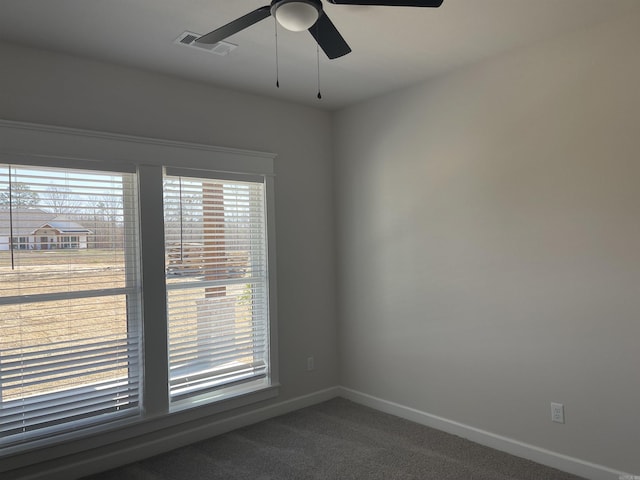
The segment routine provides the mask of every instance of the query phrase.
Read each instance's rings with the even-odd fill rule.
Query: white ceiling
[[[273,19],[269,18],[228,39],[239,47],[225,57],[174,44],[174,40],[185,30],[203,34],[259,7],[268,4],[270,0],[0,0],[0,40],[42,48],[155,71],[329,109],[335,109],[418,82],[460,66],[620,16],[640,5],[639,0],[445,0],[439,9],[425,8],[336,6],[323,1],[325,10],[354,51],[340,59],[329,60],[320,52],[320,79],[323,100],[317,100],[316,46],[310,34],[279,30],[279,55],[280,89],[275,88],[275,48]]]

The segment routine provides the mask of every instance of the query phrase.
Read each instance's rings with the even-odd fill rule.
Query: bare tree
[[[81,218],[84,224],[93,231],[93,242],[92,247],[97,248],[107,248],[122,247],[124,239],[124,223],[123,200],[121,196],[105,194],[106,195],[94,195],[88,196],[81,209],[84,212]]]
[[[81,198],[73,193],[68,187],[51,186],[46,190],[46,195],[42,200],[42,204],[53,213],[62,214],[77,213],[79,208],[83,203]]]
[[[0,205],[6,206],[10,205],[14,206],[23,206],[30,207],[37,206],[39,199],[38,193],[31,191],[30,186],[27,184],[20,182],[13,182],[6,190],[0,193]]]

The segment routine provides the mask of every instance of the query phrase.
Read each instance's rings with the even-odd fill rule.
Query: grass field
[[[19,361],[21,357],[27,358],[31,355],[38,358],[30,361],[28,368],[37,370],[43,364],[40,372],[29,377],[20,373],[11,378],[0,377],[0,394],[3,401],[114,379],[127,375],[127,358],[115,359],[123,364],[123,369],[106,371],[100,368],[85,368],[83,363],[92,359],[82,360],[62,373],[48,373],[45,364],[52,348],[76,349],[79,354],[91,357],[84,345],[111,339],[124,344],[128,341],[127,297],[124,293],[112,295],[100,295],[100,290],[124,288],[127,283],[123,251],[93,250],[14,251],[13,266],[10,252],[0,251],[0,364]],[[173,341],[179,341],[178,336],[189,337],[198,326],[197,305],[206,295],[204,287],[180,292],[179,305],[171,312]],[[240,337],[251,334],[251,309],[248,305],[244,284],[227,288],[226,299],[235,305],[235,319],[230,319]],[[88,293],[80,298],[64,298],[68,292],[75,292],[80,290]],[[180,277],[169,278],[167,283],[178,283],[184,280]],[[31,302],[28,296],[34,296]]]
[[[46,375],[45,362],[55,355],[49,351],[59,348],[79,348],[92,338],[97,340],[112,339],[116,341],[127,338],[126,295],[90,296],[83,298],[64,298],[65,294],[76,290],[95,291],[108,288],[122,288],[125,284],[124,257],[122,252],[103,250],[51,250],[47,251],[14,251],[12,266],[11,252],[6,251],[0,252],[0,362],[4,360],[6,364],[25,358],[25,369],[30,368],[31,376],[2,377],[2,399],[7,400],[94,382],[120,375],[127,372],[98,372],[74,375],[72,371],[55,375]],[[15,302],[15,298],[21,298],[22,303]],[[48,295],[42,302],[42,295]]]

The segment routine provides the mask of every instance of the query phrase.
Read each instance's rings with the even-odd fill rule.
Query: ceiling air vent
[[[223,56],[229,53],[237,47],[237,45],[223,41],[213,44],[201,44],[194,42],[202,35],[193,32],[185,31],[173,42],[177,44],[191,47],[200,50],[207,51],[214,54]]]

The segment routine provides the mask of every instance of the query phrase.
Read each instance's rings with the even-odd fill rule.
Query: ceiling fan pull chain
[[[316,33],[318,37],[318,42],[316,42],[317,65],[317,80],[318,90],[317,97],[320,101],[322,98],[320,86],[320,76],[319,45],[320,32],[316,22]]]
[[[275,30],[275,42],[276,64],[276,87],[278,88],[280,87],[279,82],[279,69],[278,48],[278,22],[274,20]]]

